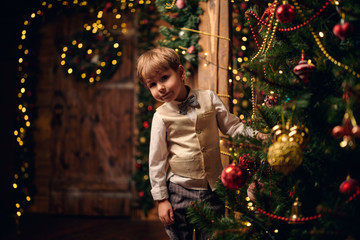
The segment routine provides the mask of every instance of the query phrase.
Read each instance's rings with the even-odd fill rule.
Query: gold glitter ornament
[[[288,131],[284,125],[275,125],[272,129],[270,133],[272,141],[273,142],[283,141],[287,141],[288,139],[287,134],[288,136]]]
[[[293,171],[301,164],[303,159],[302,156],[302,150],[299,144],[295,142],[287,141],[282,142],[276,142],[272,144],[269,148],[268,155],[268,162],[273,169],[286,175]]]
[[[309,142],[310,138],[309,132],[308,128],[307,128],[303,125],[297,126],[299,125],[295,125],[289,129],[289,135],[288,133],[289,139],[289,141],[291,141],[295,142],[299,144],[302,150],[304,150],[307,146]]]

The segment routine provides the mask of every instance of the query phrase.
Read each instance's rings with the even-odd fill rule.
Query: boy
[[[222,171],[222,166],[220,157],[218,128],[224,133],[233,136],[240,134],[261,139],[266,139],[267,135],[247,127],[234,115],[229,112],[223,103],[213,91],[207,90],[194,90],[185,85],[185,71],[176,52],[172,49],[160,47],[148,51],[139,57],[137,65],[137,73],[140,81],[148,88],[155,99],[160,102],[165,102],[162,106],[158,107],[152,121],[149,160],[149,175],[152,188],[151,192],[154,200],[158,202],[158,213],[160,221],[165,225],[166,232],[172,240],[183,239],[192,239],[194,225],[193,227],[186,218],[186,210],[192,201],[200,199],[210,203],[212,209],[220,214],[224,213],[224,204],[219,200],[214,192],[215,188],[215,183]],[[197,239],[208,239],[210,236],[203,232],[196,231]]]

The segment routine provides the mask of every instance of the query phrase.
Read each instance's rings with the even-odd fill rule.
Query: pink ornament
[[[261,191],[263,189],[264,185],[264,184],[260,182],[255,180],[255,181],[252,182],[247,189],[247,194],[251,201],[255,202],[256,200],[255,194],[257,191]]]
[[[339,126],[335,126],[332,130],[332,135],[336,138],[338,139],[344,136],[345,135],[344,128],[343,126],[337,125]]]
[[[188,53],[191,54],[195,52],[195,47],[194,46],[190,46],[187,50]]]
[[[176,3],[176,7],[180,9],[183,9],[186,5],[186,4],[185,0],[177,0]]]
[[[355,138],[360,138],[360,127],[357,125],[352,128],[352,133]]]

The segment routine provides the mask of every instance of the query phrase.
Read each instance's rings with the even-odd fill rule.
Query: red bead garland
[[[313,216],[307,217],[303,217],[295,219],[290,218],[286,217],[284,217],[272,214],[265,211],[260,208],[259,208],[256,210],[263,214],[271,218],[283,221],[292,222],[303,222],[315,220],[321,217],[321,214],[318,214]]]
[[[355,193],[351,196],[350,195],[349,199],[345,202],[348,203],[358,196],[360,193],[360,188],[358,187]]]
[[[307,20],[303,23],[293,27],[289,28],[278,28],[275,30],[285,32],[291,31],[294,31],[301,28],[305,26],[315,19],[316,18],[327,8],[332,1],[333,0],[327,0],[329,1],[325,3],[320,10],[309,19]],[[246,12],[246,14],[247,16],[251,14],[254,18],[256,18],[258,22],[270,29],[274,30],[274,27],[265,22],[252,11],[250,10]]]
[[[257,46],[257,49],[260,49],[260,46],[258,41],[257,40],[256,35],[254,31],[253,26],[251,24],[250,19],[248,15],[249,14],[245,14],[246,18],[247,16],[248,23],[249,23],[252,34]]]

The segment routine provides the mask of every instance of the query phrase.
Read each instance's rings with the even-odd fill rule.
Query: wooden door
[[[129,33],[118,36],[123,50],[122,62],[118,70],[110,80],[92,85],[67,76],[60,64],[61,60],[58,45],[60,40],[64,40],[71,34],[82,29],[85,22],[89,23],[89,17],[84,15],[78,15],[71,17],[64,17],[43,27],[39,56],[40,74],[37,87],[38,103],[38,117],[35,124],[35,166],[36,170],[35,183],[38,191],[34,198],[33,211],[77,215],[120,216],[130,216],[132,196],[131,175],[134,169],[133,158],[134,101],[134,69],[135,55],[134,36]],[[132,17],[122,17],[130,29],[133,23]]]

